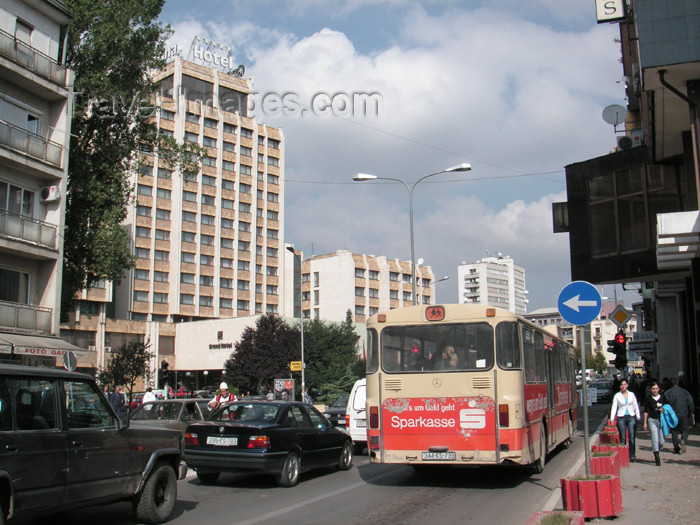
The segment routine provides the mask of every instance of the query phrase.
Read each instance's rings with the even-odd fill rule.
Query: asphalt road
[[[365,525],[369,523],[406,525],[484,523],[523,525],[535,511],[542,509],[562,477],[566,476],[583,452],[582,422],[579,416],[579,431],[570,449],[558,449],[550,454],[543,475],[533,475],[516,468],[465,468],[441,470],[433,473],[418,473],[408,466],[371,465],[367,456],[356,456],[354,468],[343,472],[327,469],[303,474],[298,487],[281,488],[268,476],[223,474],[214,485],[201,484],[192,471],[178,486],[178,502],[171,524],[176,525],[245,525],[291,523],[301,525],[322,524]],[[130,504],[125,502],[106,506],[89,508],[51,516],[49,522],[53,525],[96,523],[103,525],[136,525]],[[595,405],[589,408],[589,433],[594,433],[610,405]],[[14,521],[12,525],[25,525],[48,521],[27,519]]]

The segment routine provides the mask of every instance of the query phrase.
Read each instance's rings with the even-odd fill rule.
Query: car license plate
[[[207,436],[207,445],[224,446],[237,446],[237,437],[229,437]]]
[[[358,420],[357,422],[357,426],[360,427],[366,427],[366,420]]]
[[[422,460],[456,460],[456,452],[422,452]]]

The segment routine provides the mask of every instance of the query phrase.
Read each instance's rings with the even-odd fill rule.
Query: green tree
[[[305,379],[307,387],[314,388],[326,392],[325,384],[340,379],[350,372],[352,380],[350,386],[360,377],[355,377],[352,365],[358,361],[356,349],[357,337],[352,320],[352,316],[349,311],[343,324],[315,319],[305,324],[305,357],[306,365]]]
[[[273,315],[266,315],[258,318],[255,328],[251,327],[246,328],[242,335],[241,341],[235,344],[234,351],[224,365],[225,370],[224,379],[228,382],[229,386],[238,388],[242,392],[249,392],[256,394],[271,387],[274,379],[291,377],[289,365],[292,360],[300,360],[300,330],[291,327],[280,317]]]
[[[608,363],[605,356],[605,353],[601,351],[596,353],[594,358],[592,360],[589,367],[594,369],[598,374],[602,374],[606,372],[608,368]]]
[[[131,399],[133,391],[134,385],[138,379],[146,378],[146,382],[150,382],[150,369],[149,364],[153,356],[144,343],[131,342],[115,350],[111,358],[102,369],[98,370],[97,379],[101,384],[114,387],[118,385],[125,386],[128,393],[128,398]]]
[[[151,101],[158,86],[148,72],[164,65],[162,57],[170,29],[157,21],[165,0],[127,0],[100,2],[92,0],[65,0],[75,17],[71,25],[66,51],[67,65],[75,72],[73,109],[66,202],[62,307],[67,312],[76,293],[102,279],[120,282],[125,270],[133,266],[128,234],[121,225],[126,215],[132,192],[127,174],[137,166],[139,149],[158,152],[169,161],[190,167],[201,159],[201,149],[178,145],[170,138],[160,139],[151,117],[156,109]]]

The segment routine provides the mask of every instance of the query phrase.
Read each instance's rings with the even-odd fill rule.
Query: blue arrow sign
[[[561,316],[568,322],[573,325],[584,325],[589,323],[597,318],[600,312],[602,306],[600,293],[595,286],[588,282],[584,281],[574,281],[562,289],[559,295],[558,302],[558,309]]]

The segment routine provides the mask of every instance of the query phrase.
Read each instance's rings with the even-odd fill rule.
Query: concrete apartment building
[[[72,16],[63,2],[58,0],[39,0],[32,2],[4,0],[0,6],[0,361],[21,364],[54,366],[55,360],[69,350],[87,354],[59,338],[64,216],[72,101],[73,72],[64,66],[65,39]]]
[[[184,59],[182,49],[171,50],[168,65],[154,77],[162,83],[154,118],[160,132],[180,142],[194,142],[206,151],[199,173],[182,173],[153,152],[141,151],[138,171],[131,176],[136,198],[124,224],[130,234],[136,262],[118,287],[106,282],[83,293],[70,322],[64,325],[64,335],[94,352],[82,365],[89,369],[102,366],[112,349],[131,341],[147,342],[156,357],[153,367],[165,360],[175,369],[176,328],[191,321],[244,318],[253,325],[257,314],[281,313],[283,232],[284,228],[284,140],[282,130],[264,125],[248,114],[248,99],[252,90],[252,81],[223,66],[232,60],[218,55],[225,48],[196,37],[189,52],[198,63]],[[220,344],[218,327],[206,346]],[[215,363],[204,358],[203,368],[213,368]],[[190,356],[188,362],[197,361],[197,356]]]
[[[458,268],[458,299],[460,304],[471,303],[489,305],[502,308],[523,316],[527,310],[527,291],[525,283],[525,269],[515,264],[511,256],[503,256],[499,254],[497,257],[486,257],[471,264],[463,262]]]
[[[305,260],[300,252],[291,253],[287,248],[285,256],[287,272],[285,279],[285,310],[289,316],[299,317],[302,310],[304,319],[319,319],[337,322],[344,322],[348,309],[352,313],[354,322],[359,325],[365,323],[368,317],[376,313],[413,304],[411,265],[410,261],[401,261],[381,256],[355,254],[347,250],[339,250],[331,254],[315,255]],[[430,266],[416,265],[418,304],[432,304],[434,292],[431,287],[435,277]],[[299,304],[299,286],[303,308]],[[299,271],[299,260],[303,269]]]

